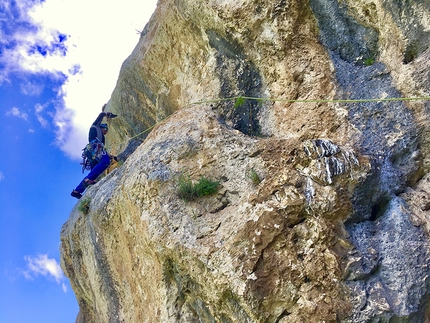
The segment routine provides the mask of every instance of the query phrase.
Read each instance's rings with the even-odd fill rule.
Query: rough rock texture
[[[430,96],[430,1],[346,0],[217,0],[161,0],[133,53],[124,63],[107,109],[121,116],[110,121],[109,148],[126,162],[86,192],[83,200],[89,202],[87,210],[76,207],[61,231],[62,267],[71,282],[81,309],[76,322],[429,322],[430,228],[430,138],[429,127],[430,101],[326,102],[287,102],[283,100],[318,100]],[[182,174],[196,181],[203,176],[220,182],[218,193],[187,202],[178,197],[178,180]],[[234,100],[217,100],[238,96],[278,99],[274,100],[248,100],[237,105]]]

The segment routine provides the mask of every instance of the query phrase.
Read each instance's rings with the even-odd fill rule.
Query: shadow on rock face
[[[261,76],[257,68],[251,61],[247,59],[242,48],[232,40],[228,40],[222,37],[213,30],[206,30],[209,40],[209,44],[216,50],[217,74],[219,78],[221,86],[220,98],[227,98],[239,96],[256,97],[261,97],[261,86],[262,88]],[[255,136],[260,134],[259,115],[260,103],[256,100],[246,100],[241,104],[235,105],[234,101],[221,102],[217,106],[220,112],[221,117],[231,124],[233,128],[238,130],[247,135]]]

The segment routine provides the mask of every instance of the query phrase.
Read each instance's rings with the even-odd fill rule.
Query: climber
[[[83,193],[88,186],[96,183],[96,180],[101,173],[107,169],[112,159],[104,147],[105,143],[105,136],[109,130],[107,124],[101,123],[104,117],[110,119],[118,116],[110,112],[104,112],[106,104],[102,107],[102,111],[92,125],[89,131],[89,139],[88,137],[89,144],[84,149],[84,154],[91,157],[89,159],[90,172],[71,193],[71,196],[80,199]]]

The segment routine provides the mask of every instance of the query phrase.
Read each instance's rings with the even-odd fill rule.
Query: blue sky
[[[79,163],[81,151],[86,142],[89,127],[101,110],[102,105],[108,101],[116,83],[121,64],[132,51],[139,39],[139,35],[155,8],[156,0],[129,0],[113,1],[91,0],[2,0],[0,4],[0,147],[0,206],[0,323],[73,323],[79,310],[73,292],[59,265],[60,230],[77,200],[70,196],[71,191],[83,177]]]

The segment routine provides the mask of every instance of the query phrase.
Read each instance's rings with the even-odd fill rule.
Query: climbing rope
[[[430,101],[430,97],[421,97],[399,98],[387,98],[365,99],[297,99],[295,100],[287,99],[265,98],[242,96],[234,96],[236,97],[223,98],[219,99],[207,100],[192,102],[184,106],[183,108],[189,107],[195,105],[205,104],[210,103],[217,103],[229,101],[235,101],[235,108],[242,105],[247,100],[254,100],[259,102],[263,102],[267,101],[272,102],[299,103],[352,103],[375,102],[382,102],[405,101]],[[152,126],[132,137],[118,144],[121,145],[144,134],[163,122],[171,116],[168,116]]]
[[[239,96],[228,98],[210,100],[193,102],[186,105],[185,107],[201,104],[208,103],[216,103],[226,101],[230,101],[234,100],[236,101],[255,100],[261,102],[267,101],[274,102],[299,103],[347,103],[370,102],[376,102],[399,101],[417,101],[421,100],[426,101],[430,100],[430,97],[423,97],[401,98],[388,98],[366,99],[298,99],[294,100],[290,99],[263,98],[255,97]]]

